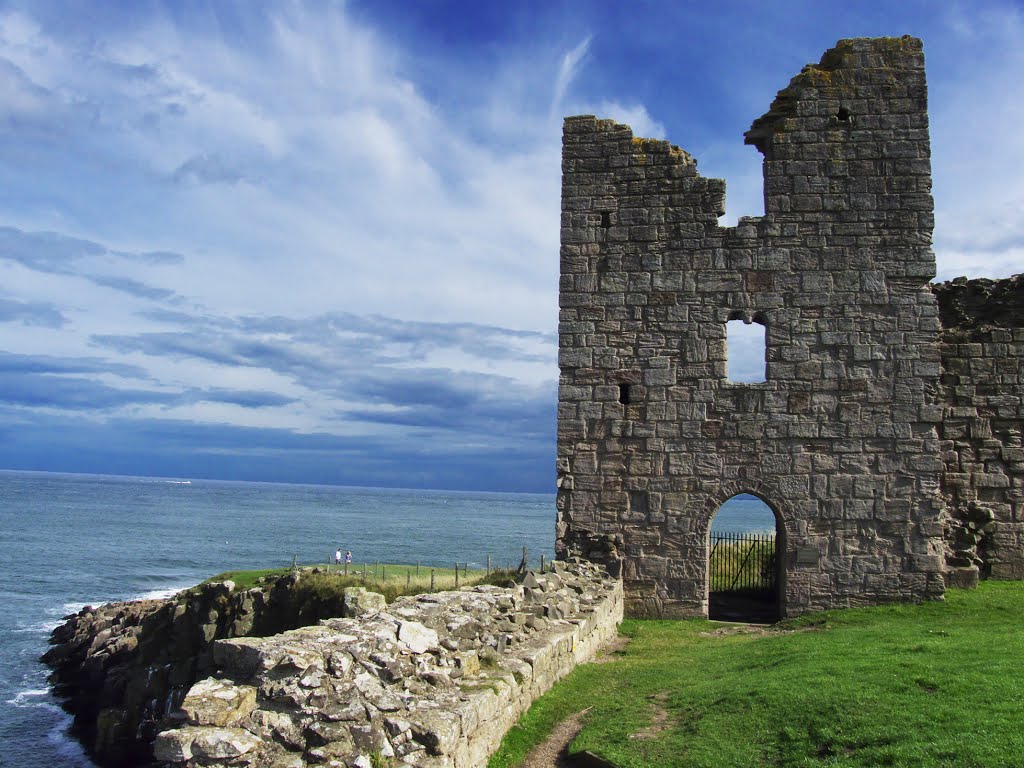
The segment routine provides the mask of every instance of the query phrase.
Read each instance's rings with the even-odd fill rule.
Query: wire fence
[[[501,572],[536,570],[542,573],[552,570],[553,560],[543,554],[531,559],[527,547],[523,545],[521,557],[494,558],[489,554],[472,563],[460,561],[444,564],[419,561],[414,564],[400,564],[351,558],[351,553],[330,553],[325,561],[299,564],[297,555],[292,557],[292,569],[322,569],[328,573],[378,583],[403,582],[409,587],[415,584],[432,590],[436,588],[458,587],[471,579],[477,579]]]

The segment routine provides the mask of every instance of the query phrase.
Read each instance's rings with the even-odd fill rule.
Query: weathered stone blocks
[[[219,678],[200,681],[188,693],[183,704],[184,726],[159,733],[155,747],[157,759],[168,766],[245,766],[370,765],[372,756],[394,759],[398,764],[442,768],[483,767],[507,730],[537,697],[616,635],[623,608],[621,582],[590,562],[556,563],[553,573],[527,574],[522,584],[511,588],[483,587],[400,599],[373,614],[323,621],[318,625],[263,638],[237,638],[218,641]]]
[[[939,456],[943,462],[942,489],[946,503],[946,554],[950,584],[971,585],[979,577],[1024,579],[1024,480],[1021,463],[1024,452],[1024,348],[1024,337],[1024,275],[1001,280],[959,279],[932,287],[938,301],[941,324],[941,360],[940,393],[943,415]]]
[[[256,707],[256,689],[249,686],[232,686],[211,677],[194,685],[189,691],[181,705],[181,709],[190,724],[202,726],[213,726],[224,727],[233,725],[249,715]]]
[[[629,128],[589,116],[570,117],[564,123],[560,339],[558,551],[622,559],[628,612],[639,615],[702,615],[707,609],[707,538],[712,516],[736,492],[755,493],[776,511],[780,548],[780,607],[783,615],[854,604],[939,598],[947,566],[980,568],[987,575],[1024,574],[1021,521],[1021,279],[930,287],[936,264],[930,247],[933,222],[924,60],[920,40],[902,38],[844,40],[794,78],[744,137],[764,155],[765,215],[720,228],[724,183],[699,176],[693,157],[666,143],[634,138]],[[738,318],[766,325],[767,382],[740,385],[726,380],[725,322]],[[653,516],[628,501],[656,493],[666,500]],[[796,551],[812,546],[822,553],[813,565],[796,563]],[[979,507],[991,511],[991,520],[978,525]],[[593,546],[599,540],[618,542],[613,548]]]

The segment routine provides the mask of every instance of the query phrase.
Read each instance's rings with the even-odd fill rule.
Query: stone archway
[[[784,615],[782,602],[784,575],[781,553],[785,553],[783,525],[778,512],[759,495],[746,491],[731,495],[715,511],[708,528],[707,592],[708,617],[713,620],[761,623],[772,623]]]

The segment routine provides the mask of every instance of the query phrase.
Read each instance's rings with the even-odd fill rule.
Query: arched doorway
[[[716,513],[709,530],[708,591],[709,619],[716,620],[759,623],[772,623],[780,618],[781,572],[778,552],[782,551],[779,519],[773,509],[758,496],[742,493],[725,501]]]

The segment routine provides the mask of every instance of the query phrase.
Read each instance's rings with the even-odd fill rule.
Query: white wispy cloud
[[[591,44],[592,36],[587,36],[576,46],[562,56],[552,95],[549,114],[553,117],[558,117],[561,113],[566,95],[584,60]]]
[[[218,10],[152,5],[134,7],[109,24],[85,14],[65,24],[45,2],[0,11],[0,284],[0,351],[6,355],[0,417],[21,424],[37,413],[74,415],[76,424],[119,421],[123,434],[186,432],[192,438],[292,446],[290,431],[350,449],[323,436],[375,438],[378,451],[415,439],[441,456],[445,446],[517,441],[544,468],[551,445],[557,306],[561,116],[588,112],[632,125],[635,135],[667,139],[694,153],[704,174],[728,179],[730,216],[760,213],[759,159],[741,135],[720,136],[717,112],[733,58],[693,29],[703,71],[676,67],[677,39],[651,43],[649,33],[601,23],[609,8],[595,10],[582,39],[576,12],[548,34],[544,13],[519,35],[459,54],[412,39],[401,42],[364,7],[308,0],[268,6],[232,5],[244,24],[217,23]],[[1019,272],[1024,253],[1021,106],[1011,95],[1024,74],[1024,37],[1019,10],[991,0],[952,11],[926,46],[930,65],[939,274]],[[660,71],[680,74],[652,92],[640,53],[672,62]],[[39,352],[74,363],[69,369],[40,369]],[[810,62],[822,49],[802,38]]]
[[[1018,7],[1004,6],[979,9],[953,5],[943,17],[952,33],[953,55],[928,56],[929,65],[938,58],[945,71],[930,81],[930,102],[936,226],[935,247],[941,280],[960,275],[1001,277],[1024,270],[1024,179],[1018,170],[1024,166],[1024,137],[1019,129],[1024,120],[1024,103],[1014,97],[1024,76],[1024,15]]]

